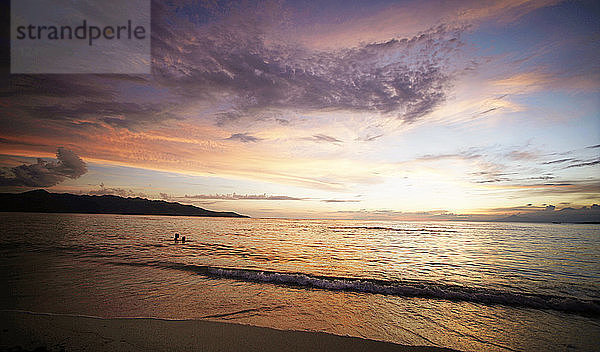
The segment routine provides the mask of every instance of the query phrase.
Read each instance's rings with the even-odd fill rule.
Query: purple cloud
[[[37,163],[28,165],[26,164],[10,168],[0,168],[0,186],[27,187],[50,187],[62,182],[67,178],[74,179],[78,178],[87,172],[87,167],[84,161],[71,151],[59,146],[56,155],[58,161],[46,161],[40,158],[37,159]]]

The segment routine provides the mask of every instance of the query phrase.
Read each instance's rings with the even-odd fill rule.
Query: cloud
[[[436,27],[409,38],[393,38],[380,42],[373,42],[356,47],[329,51],[313,50],[293,42],[292,38],[278,39],[271,34],[279,24],[272,18],[262,18],[258,10],[252,15],[232,15],[222,20],[200,26],[183,25],[181,30],[156,20],[154,65],[159,84],[175,88],[181,96],[227,102],[227,107],[216,114],[221,121],[234,121],[242,117],[255,116],[271,110],[288,109],[311,111],[326,109],[391,113],[406,121],[412,121],[424,116],[445,100],[452,74],[448,68],[447,61],[459,48],[462,29],[443,26]]]
[[[468,34],[466,47],[461,42],[462,30],[446,26],[437,31],[437,18],[452,20],[454,16],[440,16],[426,24],[418,13],[399,16],[411,8],[450,8],[445,13],[456,13],[475,6],[489,8],[489,4],[398,3],[397,11],[380,11],[394,25],[405,26],[404,17],[420,24],[419,28],[409,25],[410,33],[394,29],[382,34],[380,17],[361,27],[340,13],[322,16],[326,22],[346,21],[353,44],[332,48],[296,45],[293,38],[274,37],[281,24],[272,18],[262,21],[263,4],[258,3],[255,10],[240,15],[221,2],[215,16],[184,9],[206,1],[153,2],[153,42],[155,75],[128,79],[105,75],[11,77],[22,79],[7,95],[9,107],[27,112],[22,127],[10,127],[22,118],[0,121],[1,137],[46,145],[85,145],[85,161],[202,176],[212,185],[217,176],[234,182],[250,180],[303,187],[309,192],[298,196],[314,196],[308,189],[345,192],[314,198],[311,209],[328,208],[345,199],[346,195],[365,191],[373,202],[338,204],[348,209],[364,204],[415,209],[424,207],[465,206],[506,204],[503,195],[523,195],[518,203],[558,200],[542,198],[550,192],[566,192],[564,198],[576,203],[575,186],[550,186],[530,188],[529,183],[566,182],[559,169],[572,163],[541,165],[545,161],[571,157],[587,161],[590,156],[558,155],[541,157],[533,162],[506,157],[507,149],[493,154],[484,147],[470,155],[461,153],[462,148],[534,138],[547,153],[560,146],[536,137],[540,124],[551,123],[511,118],[508,114],[517,110],[502,104],[515,101],[525,110],[531,99],[515,95],[503,100],[503,93],[529,91],[528,87],[545,87],[551,76],[525,77],[491,87],[489,80],[498,80],[525,71],[541,72],[525,66],[502,66],[503,59],[520,40],[492,52],[480,46],[486,35]],[[450,60],[470,61],[473,51],[493,60],[458,78]],[[424,202],[382,202],[394,192],[423,200],[420,189],[441,194]],[[439,130],[454,114],[467,120],[480,113],[475,123]],[[531,129],[513,138],[490,137],[493,130],[510,131],[514,125]],[[42,156],[33,152],[47,148],[11,146],[10,154]],[[365,4],[358,17],[371,17],[378,4]],[[551,180],[524,180],[530,176],[546,175],[549,169],[557,176]],[[584,176],[590,169],[573,168],[561,172]],[[23,136],[12,129],[26,130],[28,125],[41,127]],[[358,137],[366,139],[383,134],[387,136],[369,143],[354,140]],[[364,29],[375,34],[370,38],[356,36]],[[427,140],[442,132],[441,144]],[[505,193],[493,187],[512,183]],[[521,56],[531,56],[532,50],[518,50]],[[412,160],[422,154],[433,154],[428,158]],[[307,209],[307,202],[290,202]],[[487,124],[497,123],[497,128],[487,130]],[[227,203],[222,198],[205,202]],[[527,198],[531,189],[539,197]],[[451,193],[461,195],[454,204]],[[22,103],[15,98],[23,90]],[[203,128],[218,122],[213,130]],[[400,121],[419,122],[408,126]],[[113,192],[134,191],[114,188]],[[464,16],[473,17],[473,8]],[[252,201],[258,205],[275,203]],[[515,1],[501,1],[509,6]],[[177,109],[168,102],[177,102]]]
[[[455,213],[445,210],[441,210],[414,212],[406,212],[390,210],[359,210],[339,211],[331,213],[332,217],[348,219],[356,219],[403,220],[407,221],[414,220],[472,221],[500,221],[535,222],[600,222],[600,206],[596,204],[579,208],[573,208],[567,207],[559,210],[553,205],[536,206],[528,203],[526,206],[520,206],[499,208],[483,209],[481,213]]]
[[[143,130],[164,122],[188,118],[213,119],[222,125],[244,119],[261,119],[263,115],[288,111],[311,112],[325,109],[389,114],[409,123],[423,117],[445,101],[457,70],[448,64],[461,51],[463,27],[437,26],[406,37],[387,35],[356,46],[333,50],[316,50],[296,42],[295,35],[282,36],[277,34],[295,24],[287,22],[289,9],[280,4],[268,1],[253,5],[221,4],[217,12],[205,3],[190,1],[153,2],[152,13],[153,76],[87,75],[70,76],[66,75],[12,75],[0,89],[0,97],[4,97],[0,112],[33,124],[38,120],[51,121],[69,127],[72,122],[85,120],[92,127],[106,126],[118,129]],[[279,117],[272,120],[285,124],[290,122]],[[201,11],[189,10],[197,6]]]
[[[301,45],[292,37],[277,37],[280,27],[290,25],[283,15],[289,10],[260,2],[253,10],[236,5],[205,18],[195,11],[182,10],[200,2],[175,1],[167,3],[153,1],[153,76],[88,75],[68,76],[64,75],[10,76],[8,84],[0,88],[0,95],[5,96],[0,105],[0,113],[8,118],[0,119],[1,137],[11,141],[17,139],[41,145],[87,145],[85,157],[100,162],[162,170],[252,178],[331,189],[345,188],[337,177],[373,179],[373,175],[362,177],[362,171],[352,171],[342,160],[343,171],[314,167],[314,155],[299,155],[299,149],[285,151],[297,140],[288,138],[292,126],[297,127],[299,136],[310,136],[324,147],[329,143],[350,142],[357,136],[324,127],[334,115],[345,114],[343,124],[348,123],[355,116],[344,112],[365,112],[373,127],[365,140],[374,141],[387,130],[385,123],[393,120],[395,126],[423,118],[445,100],[452,86],[456,69],[447,63],[461,50],[462,28],[441,26],[403,37],[392,35],[351,47],[327,50],[319,50]],[[14,155],[32,154],[41,148],[32,145],[26,149],[11,143]],[[248,151],[241,151],[239,144],[263,141]],[[332,157],[316,163],[331,165]],[[273,148],[268,144],[280,142],[282,148]],[[261,148],[260,155],[251,153]],[[303,173],[311,167],[310,175]]]
[[[375,135],[368,135],[363,138],[357,138],[358,141],[362,141],[369,142],[374,141],[384,136],[384,134],[379,134]]]
[[[309,140],[317,142],[321,142],[338,143],[343,143],[343,141],[338,139],[337,138],[322,134],[317,134],[310,137],[303,138],[306,140]]]
[[[419,157],[414,160],[417,161],[434,161],[451,159],[468,160],[474,159],[478,159],[483,156],[480,154],[469,152],[460,152],[462,153],[440,154],[427,154]]]
[[[336,20],[320,22],[308,21],[305,30],[298,32],[302,42],[311,46],[323,48],[357,45],[362,42],[370,42],[384,36],[392,36],[401,34],[409,34],[432,26],[443,21],[449,21],[474,24],[489,20],[509,23],[539,8],[555,4],[561,0],[492,0],[486,1],[462,0],[449,2],[431,1],[403,1],[353,2],[351,6],[344,6],[340,9],[330,5],[337,2],[321,3],[317,6],[306,4],[306,11],[310,16],[314,10],[318,11],[315,17],[319,18],[325,12]]]
[[[232,140],[239,141],[244,143],[255,142],[262,140],[263,139],[259,138],[253,136],[246,133],[235,133],[237,134],[233,134],[229,137],[225,139],[228,140]]]
[[[331,214],[334,217],[345,219],[368,220],[390,220],[413,221],[439,220],[448,221],[457,220],[461,221],[472,220],[482,220],[484,221],[489,220],[493,217],[489,215],[473,214],[457,214],[444,210],[409,212],[397,211],[384,209],[376,210],[369,210],[363,209],[361,210],[351,210],[337,211]]]
[[[179,198],[192,199],[215,200],[273,200],[277,201],[286,200],[305,200],[308,198],[303,198],[287,196],[283,195],[273,195],[261,194],[257,195],[247,194],[239,194],[234,193],[230,194],[205,194],[191,195],[187,195]]]
[[[528,205],[522,206],[505,207],[493,208],[489,208],[484,210],[488,213],[494,213],[507,214],[518,212],[530,212],[547,209],[546,208],[546,206],[536,206],[531,203],[526,204]]]
[[[555,164],[562,163],[575,160],[576,159],[570,158],[566,158],[562,159],[556,160],[545,162],[542,163],[546,165],[552,164]]]
[[[67,96],[84,99],[91,97],[110,99],[114,97],[111,91],[105,86],[96,83],[99,82],[90,75],[59,75],[11,75],[6,78],[6,83],[0,86],[0,97],[9,98],[13,98],[16,91],[20,96],[29,98],[44,97],[62,98]]]
[[[487,183],[474,185],[478,191],[490,189],[494,182],[508,181],[501,170],[512,170],[522,177],[544,174],[543,170],[525,174],[530,163],[510,164],[514,160],[482,150],[471,154],[454,153],[452,143],[408,150],[399,154],[379,148],[410,135],[405,122],[439,122],[435,117],[457,107],[455,83],[460,90],[464,77],[456,62],[466,64],[471,60],[470,48],[462,43],[464,27],[436,26],[437,20],[410,32],[392,31],[383,35],[376,26],[370,28],[377,36],[349,46],[319,49],[296,42],[295,38],[277,34],[281,27],[294,26],[284,15],[287,10],[260,3],[251,12],[241,4],[237,10],[221,4],[216,14],[184,10],[200,1],[153,2],[153,66],[155,70],[153,76],[77,75],[11,76],[9,87],[0,91],[5,96],[0,107],[0,114],[12,112],[18,116],[0,119],[0,129],[15,155],[31,155],[45,145],[86,145],[86,160],[158,170],[257,180],[332,190],[350,190],[356,185],[379,183],[393,177],[407,175],[444,176],[438,179]],[[476,113],[483,114],[480,123],[492,115],[513,111],[502,104],[504,89],[512,87],[544,86],[550,78],[544,75],[512,76],[520,71],[510,67],[510,78],[474,95],[468,113],[456,112],[467,119]],[[398,161],[416,154],[444,154],[396,165]],[[485,142],[478,138],[454,141],[470,146]],[[389,16],[392,23],[404,25],[398,21],[400,9]],[[371,16],[375,7],[365,5],[364,17]],[[297,143],[302,136],[322,144]],[[475,179],[470,172],[481,170],[489,173]],[[368,166],[356,169],[356,162],[368,160]],[[16,146],[13,139],[29,143],[30,147]],[[498,80],[503,75],[486,75],[486,79]],[[358,135],[361,139],[373,143],[353,143]],[[455,5],[443,5],[455,13]],[[500,97],[482,101],[482,96]],[[567,156],[552,156],[538,162]],[[383,133],[387,141],[377,140]],[[356,22],[347,24],[356,30]],[[418,15],[413,21],[423,21]]]
[[[321,202],[332,203],[352,203],[359,202],[362,200],[352,200],[334,199],[323,199],[325,200],[321,200]]]
[[[576,163],[574,163],[565,167],[566,168],[573,168],[580,167],[591,166],[600,164],[600,159],[595,159],[597,160],[592,160]]]
[[[76,103],[63,100],[56,102],[56,99],[50,99],[46,102],[43,101],[21,108],[37,118],[42,119],[60,121],[75,121],[83,119],[90,119],[98,126],[103,123],[115,128],[135,129],[167,120],[174,120],[181,119],[173,111],[174,107],[173,103],[165,101],[159,103],[143,102],[120,102],[115,100],[99,101],[84,100]]]
[[[508,157],[515,160],[527,160],[534,159],[538,158],[538,154],[530,151],[516,150],[508,153],[507,156]]]
[[[58,161],[46,161],[40,158],[37,159],[37,163],[28,165],[26,164],[10,168],[0,168],[0,186],[27,187],[51,187],[62,182],[67,178],[74,179],[78,178],[87,172],[87,168],[85,162],[74,153],[62,147],[58,147],[56,155]]]
[[[521,191],[526,192],[527,196],[546,197],[559,196],[561,195],[576,196],[581,200],[597,200],[600,193],[600,182],[593,180],[565,180],[561,182],[529,184],[518,184],[494,185],[493,187],[496,189]]]
[[[165,200],[169,201],[173,201],[174,197],[170,194],[162,192],[159,193],[159,198]]]
[[[106,187],[102,182],[99,189],[95,190],[91,190],[87,193],[90,195],[113,195],[123,197],[133,197],[148,198],[147,194],[140,192],[136,192],[131,189],[128,189],[116,187]],[[163,193],[161,193],[162,198]]]
[[[480,116],[486,114],[487,114],[496,110],[500,108],[496,107],[493,107],[478,113],[477,114],[476,116]]]
[[[488,179],[473,181],[476,183],[482,184],[489,183],[493,183],[509,181],[511,180],[510,178],[502,177],[497,177],[493,178],[488,178]]]
[[[0,137],[0,142],[1,144],[12,145],[26,146],[33,147],[48,147],[47,145],[38,143],[31,143],[16,139],[9,139]]]
[[[536,222],[600,222],[600,207],[598,204],[594,204],[589,207],[573,208],[568,207],[559,210],[553,205],[547,205],[546,207],[529,212],[516,214],[500,220],[509,221]]]
[[[526,180],[548,180],[553,179],[556,177],[552,175],[543,175],[541,176],[537,176],[527,177]]]

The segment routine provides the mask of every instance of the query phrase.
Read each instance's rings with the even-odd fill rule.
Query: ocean
[[[110,317],[151,317],[169,319],[209,319],[281,329],[319,331],[410,345],[434,345],[469,351],[597,351],[600,347],[600,224],[539,224],[519,223],[258,219],[70,214],[0,213],[0,274],[2,282],[0,309]],[[186,243],[175,242],[172,235],[177,232],[186,237]]]

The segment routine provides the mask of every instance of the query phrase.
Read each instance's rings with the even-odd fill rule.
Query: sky
[[[596,1],[515,0],[465,1],[174,1],[152,2],[152,75],[3,75],[0,91],[0,192],[18,192],[41,188],[51,191],[98,195],[108,194],[174,201],[215,210],[233,211],[257,217],[380,219],[490,219],[513,214],[586,207],[600,202],[600,6]]]

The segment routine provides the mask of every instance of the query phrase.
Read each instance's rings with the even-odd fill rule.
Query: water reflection
[[[315,330],[417,345],[430,344],[466,350],[506,351],[511,350],[593,350],[600,339],[600,324],[597,317],[584,312],[534,309],[526,305],[487,304],[467,297],[451,301],[439,296],[426,298],[407,295],[374,294],[367,290],[348,292],[328,289],[329,278],[320,286],[251,280],[245,276],[204,275],[198,267],[227,268],[301,274],[310,277],[343,278],[400,282],[451,291],[456,286],[482,294],[493,292],[571,297],[575,303],[600,299],[600,254],[598,225],[551,225],[440,222],[432,223],[249,219],[222,219],[112,215],[0,214],[4,233],[0,240],[2,289],[1,307],[41,311],[108,316],[149,316],[169,318],[209,318],[287,329]],[[177,231],[188,238],[185,243],[174,243],[173,236]]]

